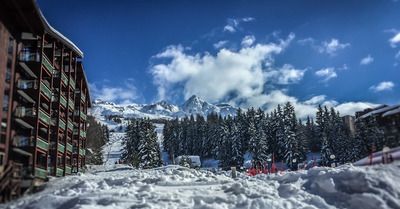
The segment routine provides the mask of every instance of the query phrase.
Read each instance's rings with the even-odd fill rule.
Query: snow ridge
[[[183,104],[179,106],[170,104],[164,100],[154,104],[116,104],[112,102],[104,101],[97,99],[93,101],[92,107],[89,111],[89,114],[96,117],[100,119],[105,116],[112,115],[116,115],[127,118],[131,117],[138,118],[148,117],[151,119],[163,119],[179,117],[179,118],[187,116],[199,114],[205,117],[209,114],[213,113],[217,113],[223,117],[227,117],[228,115],[235,116],[236,112],[238,108],[231,106],[227,104],[216,104],[218,105],[211,104],[194,95]]]

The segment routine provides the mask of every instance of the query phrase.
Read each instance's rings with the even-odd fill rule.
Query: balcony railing
[[[84,103],[86,100],[86,98],[84,94],[81,94],[81,99]]]
[[[65,98],[62,96],[60,96],[60,101],[61,105],[65,108],[67,106],[67,102]]]
[[[18,147],[30,147],[34,146],[34,141],[32,136],[26,137],[28,136],[14,136],[13,139],[13,146]]]
[[[51,97],[51,91],[42,81],[41,83],[41,90],[44,95],[48,98],[50,99]]]
[[[72,154],[72,145],[68,143],[67,144],[67,151],[71,152]]]
[[[70,175],[72,172],[72,171],[71,167],[67,166],[66,165],[66,169],[64,170],[66,170],[66,174]]]
[[[47,173],[45,169],[40,169],[42,168],[35,167],[35,177],[41,178],[42,179],[46,179],[47,177]]]
[[[20,89],[37,89],[38,87],[38,80],[25,80],[19,79],[17,84],[17,88]]]
[[[43,140],[39,138],[37,138],[37,147],[38,147],[43,150],[46,151],[48,151],[49,146],[48,142],[46,142]]]
[[[86,138],[86,132],[85,132],[82,130],[80,130],[80,135],[82,138]]]
[[[42,60],[43,64],[45,67],[50,73],[51,74],[53,74],[53,71],[54,67],[53,66],[45,55],[43,53],[43,57]]]
[[[68,120],[68,129],[72,131],[73,131],[73,123],[72,122]]]
[[[85,150],[80,148],[79,149],[79,155],[80,155],[84,156],[85,154]]]
[[[70,98],[69,100],[69,108],[70,106],[73,110],[74,108],[74,104],[72,100]]]
[[[64,170],[60,168],[57,168],[56,176],[63,176],[64,172]]]
[[[17,107],[14,114],[17,117],[21,117],[19,118],[28,117],[32,117],[36,116],[36,109],[34,108],[18,107]]]
[[[71,77],[69,81],[69,82],[72,88],[75,89],[75,83],[73,79]]]
[[[85,122],[87,120],[87,116],[82,112],[81,113],[81,117]]]
[[[63,83],[67,86],[68,84],[68,80],[67,76],[63,73],[60,74],[62,75],[61,78]]]
[[[60,119],[59,120],[59,128],[62,128],[60,129],[65,130],[66,129],[66,125],[64,121]]]
[[[85,173],[85,168],[79,168],[79,172],[84,173]]]
[[[59,143],[58,144],[58,150],[59,152],[64,153],[65,151],[65,146]]]
[[[39,62],[40,60],[40,53],[36,52],[25,51],[21,51],[19,54],[19,60],[25,62]]]
[[[45,113],[41,110],[39,110],[39,116],[40,120],[41,120],[47,124],[48,126],[50,123],[50,117]]]

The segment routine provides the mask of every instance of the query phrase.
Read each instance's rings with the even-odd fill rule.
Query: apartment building
[[[85,171],[86,137],[87,124],[86,119],[87,111],[91,104],[87,80],[82,62],[83,54],[73,43],[56,30],[50,26],[42,14],[35,0],[15,0],[11,1],[2,1],[0,7],[0,97],[1,101],[0,118],[1,122],[0,137],[0,202],[4,202],[20,195],[22,191],[34,187],[47,180],[49,176],[62,176]]]

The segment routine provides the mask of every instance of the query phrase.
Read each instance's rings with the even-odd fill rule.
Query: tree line
[[[87,133],[86,137],[87,144],[87,148],[89,151],[87,155],[87,159],[86,159],[88,164],[92,164],[99,165],[103,164],[104,159],[103,158],[103,152],[102,148],[109,140],[110,136],[110,132],[107,126],[106,125],[102,125],[98,122],[96,121],[95,117],[88,115],[87,118]]]
[[[243,157],[245,153],[250,153],[255,163],[261,163],[274,155],[277,161],[284,160],[288,166],[294,158],[299,162],[306,160],[306,154],[310,152],[321,153],[321,164],[328,165],[331,161],[330,156],[335,154],[335,161],[341,163],[357,160],[369,154],[373,144],[379,149],[384,146],[383,135],[379,128],[377,123],[370,122],[368,118],[357,120],[356,125],[357,134],[354,138],[348,127],[334,108],[323,107],[319,105],[316,113],[315,120],[308,117],[305,122],[296,117],[294,106],[289,102],[282,107],[278,105],[271,113],[266,113],[260,108],[256,110],[252,108],[245,111],[239,108],[235,117],[228,116],[224,118],[214,113],[208,115],[206,119],[199,115],[166,121],[163,131],[163,143],[164,151],[168,153],[171,160],[182,155],[199,155],[202,159],[213,158],[219,160],[219,166],[223,167],[235,165],[239,166],[243,165]]]
[[[140,118],[131,118],[125,130],[126,134],[122,144],[123,146],[123,152],[121,156],[121,160],[126,164],[128,164],[138,168],[146,169],[149,168],[159,167],[163,165],[162,155],[160,147],[155,129],[156,128],[149,118],[142,119]]]

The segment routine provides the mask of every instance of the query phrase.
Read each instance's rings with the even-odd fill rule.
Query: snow
[[[89,111],[89,114],[97,118],[101,118],[105,116],[112,115],[116,115],[127,118],[139,118],[162,119],[172,119],[176,117],[182,117],[199,114],[205,117],[209,114],[214,113],[220,114],[222,117],[226,117],[229,115],[233,116],[236,114],[237,108],[233,107],[229,105],[225,104],[214,105],[204,101],[196,96],[192,96],[183,104],[179,106],[170,104],[165,101],[164,100],[154,104],[116,104],[112,102],[103,101],[98,99],[93,102],[92,107]]]
[[[398,114],[400,113],[400,107],[399,107],[395,109],[387,112],[382,115],[382,117],[385,117],[393,115]]]
[[[213,173],[206,171],[191,170],[177,166],[167,166],[156,169],[142,170],[137,170],[125,165],[88,166],[88,173],[52,179],[38,192],[2,206],[9,209],[32,208],[159,208],[306,208],[310,209],[317,208],[360,208],[364,209],[373,208],[400,208],[400,171],[400,161],[392,164],[361,167],[355,167],[349,164],[334,168],[316,168],[294,172],[285,172],[281,174],[266,175],[262,174],[252,177],[239,173],[237,178],[232,180],[230,172]]]
[[[394,160],[400,160],[400,147],[396,147],[391,149],[387,152],[381,151],[373,153],[372,162],[370,156],[368,156],[354,163],[354,165],[361,166],[372,164],[378,164],[382,163],[382,161],[390,158]]]
[[[397,106],[390,106],[382,108],[378,109],[380,108],[376,108],[376,110],[370,112],[360,116],[360,118],[365,118],[375,114],[379,114],[382,113],[389,111],[393,109],[399,108],[400,106],[400,105],[395,105]]]

